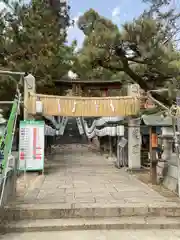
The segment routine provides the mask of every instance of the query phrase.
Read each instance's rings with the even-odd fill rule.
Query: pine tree
[[[52,91],[53,89],[54,80],[60,79],[70,69],[74,48],[66,45],[66,33],[65,29],[70,25],[68,11],[65,12],[63,24],[60,13],[63,6],[60,5],[56,15],[54,7],[49,6],[45,0],[32,0],[28,5],[19,0],[11,4],[7,0],[3,0],[6,4],[6,9],[1,10],[0,17],[0,63],[1,69],[8,69],[14,71],[31,72],[36,78],[38,91],[43,92],[44,87],[46,87],[46,92]],[[1,99],[10,96],[6,94],[6,89],[10,86],[9,90],[14,91],[17,79],[1,78],[2,85],[1,90],[2,92]]]

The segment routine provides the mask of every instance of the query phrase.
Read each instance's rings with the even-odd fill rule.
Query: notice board
[[[43,171],[44,169],[44,139],[45,125],[44,121],[36,121],[30,120],[32,121],[21,121],[20,123],[19,136],[19,170],[26,171]]]

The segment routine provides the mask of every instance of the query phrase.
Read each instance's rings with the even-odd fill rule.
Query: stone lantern
[[[174,135],[173,128],[171,127],[162,127],[162,132],[161,130],[162,135],[161,136],[163,148],[163,152],[162,157],[161,157],[163,161],[167,161],[171,159],[172,155],[172,147]]]
[[[165,177],[164,175],[167,170],[172,158],[173,148],[173,142],[174,136],[173,127],[171,126],[165,126],[161,128],[161,136],[158,137],[161,139],[163,152],[161,156],[160,162],[158,163],[157,170],[157,178],[158,182],[162,182],[160,181]]]

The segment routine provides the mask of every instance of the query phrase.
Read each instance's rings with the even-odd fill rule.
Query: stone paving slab
[[[87,231],[72,231],[50,232],[46,232],[24,233],[19,233],[9,234],[1,236],[1,240],[40,240],[59,239],[66,240],[64,239],[79,240],[117,240],[121,239],[130,240],[179,240],[180,238],[180,230],[126,230],[93,230],[89,231],[85,230]]]
[[[26,189],[22,191],[18,184],[18,195],[16,204],[34,204],[57,203],[73,205],[84,204],[90,205],[97,204],[103,205],[126,204],[130,203],[139,204],[143,203],[150,204],[156,203],[163,204],[171,201],[140,181],[134,176],[128,173],[123,169],[119,169],[115,168],[114,163],[97,152],[91,150],[88,146],[72,145],[64,146],[55,151],[58,153],[52,155],[48,160],[48,162],[44,176],[34,176],[31,184],[26,185]],[[23,178],[19,184],[23,185]]]

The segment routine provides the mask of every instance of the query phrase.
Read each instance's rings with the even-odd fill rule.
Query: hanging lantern
[[[38,114],[42,114],[43,112],[43,104],[41,100],[39,98],[36,102],[36,113]]]
[[[125,130],[124,129],[124,125],[120,125],[118,126],[117,127],[117,136],[119,136],[123,137],[124,135]]]

